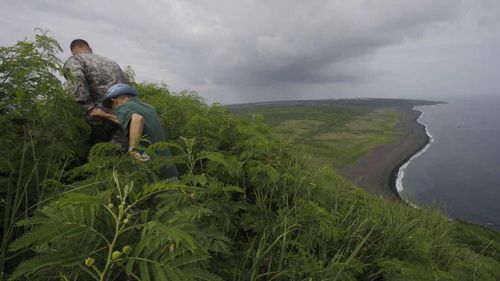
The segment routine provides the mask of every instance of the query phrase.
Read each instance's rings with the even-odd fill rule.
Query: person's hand
[[[140,162],[147,162],[151,160],[150,156],[147,153],[136,148],[131,146],[128,151],[129,156]]]
[[[90,115],[88,116],[95,117],[104,117],[102,118],[106,117],[107,114],[103,109],[95,107],[96,108],[91,109],[88,114]]]

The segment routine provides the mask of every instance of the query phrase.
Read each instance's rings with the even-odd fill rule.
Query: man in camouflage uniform
[[[64,63],[64,68],[71,77],[66,77],[70,87],[70,91],[75,98],[76,102],[82,106],[86,113],[85,117],[87,121],[91,126],[91,137],[90,141],[91,145],[100,142],[105,142],[110,141],[121,144],[123,149],[127,147],[127,141],[120,127],[116,124],[106,119],[89,115],[95,108],[101,108],[101,102],[105,95],[107,90],[114,84],[122,83],[129,84],[128,80],[121,69],[118,64],[108,58],[93,54],[92,49],[86,41],[81,39],[76,39],[71,42],[70,48],[73,55]]]

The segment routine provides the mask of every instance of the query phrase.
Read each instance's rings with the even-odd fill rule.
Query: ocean
[[[489,97],[467,97],[447,99],[448,104],[414,107],[423,113],[418,121],[426,126],[427,132],[431,138],[431,142],[422,150],[411,158],[407,163],[400,168],[396,186],[403,199],[414,206],[439,207],[447,216],[484,225],[500,231],[500,97]]]

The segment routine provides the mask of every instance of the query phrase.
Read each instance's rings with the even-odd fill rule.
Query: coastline
[[[411,154],[402,161],[394,168],[392,172],[389,180],[391,185],[390,185],[392,192],[396,194],[399,198],[399,200],[403,201],[408,204],[414,207],[418,207],[410,202],[409,202],[402,197],[400,193],[403,187],[400,188],[398,185],[402,185],[402,181],[401,183],[397,182],[400,177],[404,177],[404,171],[406,168],[405,166],[409,164],[412,160],[420,155],[425,152],[433,141],[431,137],[428,132],[425,124],[419,122],[418,120],[424,113],[414,109],[412,110],[420,112],[420,114],[415,120],[415,122],[424,127],[424,130],[427,137],[427,140]],[[402,175],[399,174],[402,173]]]
[[[408,162],[413,157],[425,148],[431,141],[427,133],[425,125],[417,121],[422,113],[411,106],[406,106],[398,108],[402,114],[398,127],[402,135],[395,142],[377,146],[353,164],[349,165],[342,170],[342,174],[353,183],[372,193],[378,194],[392,201],[407,202],[401,198],[397,188],[397,181],[400,168]]]
[[[390,181],[393,192],[397,194],[400,198],[402,200],[408,204],[414,207],[419,207],[416,205],[408,201],[401,196],[401,192],[403,189],[403,183],[402,181],[405,175],[405,171],[407,167],[411,162],[414,159],[418,157],[422,154],[426,152],[434,141],[433,136],[429,133],[427,125],[417,120],[419,120],[423,115],[422,111],[415,121],[416,122],[424,127],[425,133],[427,136],[427,141],[411,155],[405,159],[396,167],[394,169],[391,175]]]

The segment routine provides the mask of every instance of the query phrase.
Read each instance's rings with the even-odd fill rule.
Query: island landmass
[[[442,104],[443,102],[416,100],[366,98],[368,99],[315,100],[277,101],[229,105],[230,110],[234,113],[241,115],[252,113],[261,113],[264,117],[264,121],[273,127],[273,131],[277,132],[281,136],[287,137],[304,145],[304,149],[314,155],[314,159],[320,159],[319,164],[330,165],[337,169],[342,175],[354,184],[370,192],[384,197],[393,201],[400,201],[401,197],[396,189],[396,181],[399,168],[415,154],[428,144],[429,138],[423,125],[417,121],[422,112],[414,109],[415,106]],[[368,122],[381,117],[384,122],[364,124],[364,128],[373,124],[371,128],[360,129],[359,121]],[[335,153],[329,154],[317,147],[325,145],[327,150],[331,144],[331,150],[339,149]],[[366,138],[356,143],[360,135],[374,135],[367,142]],[[340,142],[355,143],[352,148]],[[375,112],[383,112],[377,115],[369,115]],[[394,115],[392,121],[388,116]],[[321,144],[318,139],[322,140]]]

